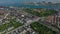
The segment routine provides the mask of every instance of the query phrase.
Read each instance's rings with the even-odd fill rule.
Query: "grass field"
[[[58,33],[54,31],[53,31],[45,26],[41,24],[37,23],[39,22],[35,22],[31,24],[31,26],[33,29],[34,30],[37,32],[39,33],[37,34],[60,34]]]

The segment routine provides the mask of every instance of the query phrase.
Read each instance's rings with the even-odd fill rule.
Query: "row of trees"
[[[57,12],[55,10],[47,9],[43,11],[40,12],[34,11],[31,9],[25,9],[25,11],[34,15],[36,15],[40,17],[44,17],[55,14]]]

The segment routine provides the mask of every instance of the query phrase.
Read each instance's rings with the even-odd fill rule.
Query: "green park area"
[[[22,23],[18,22],[17,23],[15,19],[13,19],[8,23],[7,23],[0,25],[0,32],[1,32],[8,29],[8,28],[13,27],[14,27],[14,29],[18,27],[24,25]]]
[[[44,17],[55,14],[57,12],[54,10],[47,9],[39,12],[37,11],[33,11],[33,9],[25,9],[25,11],[31,14],[36,15],[40,17]]]
[[[31,24],[32,29],[34,30],[39,34],[60,34],[56,32],[54,31],[53,31],[47,27],[37,22],[35,22]]]

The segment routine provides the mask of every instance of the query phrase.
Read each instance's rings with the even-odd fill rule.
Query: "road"
[[[7,13],[4,18],[0,20],[1,21],[6,18],[8,18],[6,17],[10,14],[8,13]],[[1,34],[1,31],[0,33]]]
[[[10,13],[7,13],[4,18],[0,20],[1,21],[6,18],[9,14]]]
[[[44,21],[42,22],[43,21],[38,21],[39,23],[43,25],[48,27],[50,29],[54,31],[55,31],[59,32],[60,31],[56,28],[52,26],[50,25],[52,24],[46,24],[48,23]]]
[[[36,18],[38,19],[30,20],[32,21],[24,24],[24,25],[17,28],[16,29],[6,33],[6,34],[10,33],[14,31],[18,31],[16,30],[19,29],[23,27],[27,26],[34,22],[39,20],[41,18]]]

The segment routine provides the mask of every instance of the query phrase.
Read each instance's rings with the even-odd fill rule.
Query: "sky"
[[[39,2],[43,1],[50,2],[50,1],[54,3],[60,3],[60,0],[0,0],[0,3],[17,3],[28,2]]]

